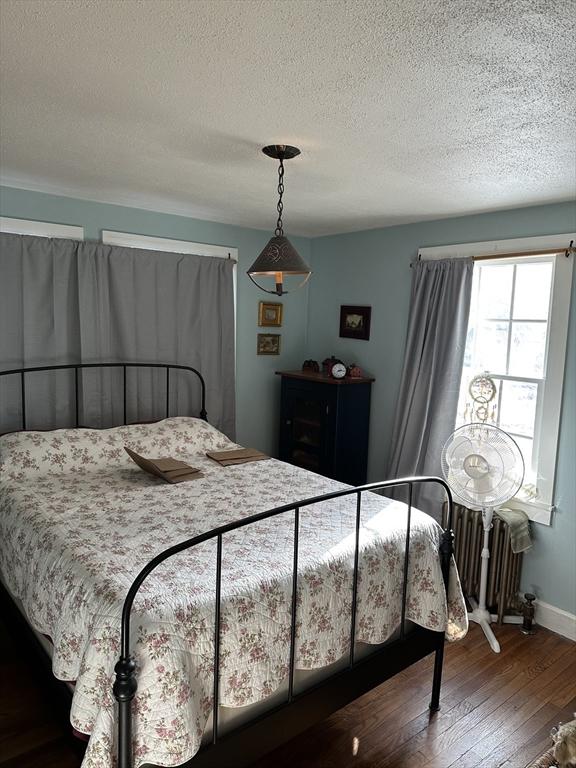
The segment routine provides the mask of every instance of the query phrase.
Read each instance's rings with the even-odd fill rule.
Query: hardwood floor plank
[[[449,766],[446,768],[476,768],[482,758],[473,750],[471,750],[466,753],[460,757]]]
[[[570,676],[568,674],[565,679],[556,692],[554,700],[557,706],[562,708],[569,707],[576,697],[576,680]],[[573,714],[576,710],[572,710]],[[574,653],[576,656],[576,649]]]
[[[561,709],[552,703],[547,703],[542,707],[530,718],[525,723],[523,728],[517,730],[499,743],[487,756],[480,756],[474,768],[497,768],[503,763],[507,762],[512,754],[521,750],[526,744],[527,739],[526,733],[532,734],[547,728],[548,724],[557,720]],[[549,733],[551,726],[549,726],[547,732]]]
[[[529,729],[529,721],[549,703],[555,699],[555,690],[559,681],[565,680],[566,676],[576,677],[576,662],[567,668],[557,667],[558,674],[553,678],[552,666],[549,671],[550,682],[546,683],[544,679],[545,675],[533,679],[532,683],[520,691],[506,706],[499,709],[496,714],[501,718],[497,727],[492,717],[490,724],[494,730],[473,747],[481,755],[488,756],[499,744],[509,742],[510,738],[523,726]],[[563,660],[559,659],[558,665]]]
[[[507,700],[523,683],[523,674],[526,670],[526,660],[519,654],[514,654],[513,648],[497,655],[499,663],[485,679],[481,672],[474,675],[473,688],[465,687],[468,695],[451,708],[447,707],[443,708],[423,731],[411,741],[410,746],[389,754],[389,768],[403,768],[410,765],[411,755],[414,751],[422,750],[431,762],[439,754],[451,748],[456,753],[452,760],[456,759],[471,748],[465,744],[459,745],[459,741],[467,738],[472,728],[485,720],[498,705]],[[551,636],[539,641],[543,654],[548,655],[548,650],[557,644],[555,637]]]
[[[519,648],[527,644],[529,639],[519,633],[511,641],[500,656],[494,654],[484,641],[481,646],[482,654],[480,658],[470,655],[470,659],[478,671],[473,676],[467,668],[455,675],[447,674],[442,690],[441,703],[442,718],[435,716],[432,724],[437,730],[444,727],[449,727],[450,721],[443,721],[447,714],[462,702],[470,692],[477,688],[480,683],[489,680],[495,670],[509,657],[513,657]],[[424,732],[431,726],[429,707],[429,689],[426,696],[415,700],[398,712],[394,712],[386,721],[390,723],[389,734],[383,738],[381,730],[375,745],[377,750],[388,752],[391,763],[406,749],[405,744]],[[410,751],[418,751],[414,745]]]
[[[553,744],[550,735],[551,728],[558,725],[561,722],[566,722],[573,718],[573,714],[576,706],[576,698],[563,709],[559,710],[557,714],[549,719],[539,730],[534,733],[527,735],[524,744],[518,747],[502,766],[506,768],[523,768],[539,756]]]
[[[472,748],[481,755],[485,755],[499,743],[505,740],[508,733],[519,727],[549,699],[533,695],[539,690],[566,672],[568,648],[561,642],[554,640],[548,655],[516,675],[481,705],[473,709],[469,716],[461,719],[456,726],[428,744],[428,749],[431,756],[425,764],[426,768],[443,768],[447,761],[456,760]],[[500,681],[498,675],[490,685],[497,685]],[[553,695],[550,689],[549,697]]]

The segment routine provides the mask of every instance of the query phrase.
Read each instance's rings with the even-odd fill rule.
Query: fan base
[[[488,641],[490,646],[495,653],[500,653],[500,646],[490,626],[491,618],[491,614],[484,608],[480,608],[475,601],[471,599],[470,601],[473,609],[468,615],[468,619],[480,625]]]

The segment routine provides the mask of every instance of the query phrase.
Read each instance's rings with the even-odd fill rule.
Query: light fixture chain
[[[279,199],[277,205],[278,216],[275,234],[277,237],[284,236],[282,219],[283,207],[283,201],[282,201],[284,190],[284,182],[283,184],[284,170],[283,160],[281,157],[279,161],[278,178],[279,176],[278,185],[278,191]]]

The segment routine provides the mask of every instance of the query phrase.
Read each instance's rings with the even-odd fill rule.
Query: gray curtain
[[[413,265],[411,302],[404,362],[392,438],[392,444],[387,476],[391,478],[412,475],[433,475],[442,476],[440,458],[443,445],[455,424],[469,313],[473,272],[472,258],[434,261],[420,261]],[[438,518],[439,514],[437,502],[443,494],[430,486],[417,492],[414,499],[415,503]]]
[[[233,438],[235,421],[233,264],[230,260],[102,245],[97,243],[0,234],[0,364],[2,369],[45,364],[109,361],[166,362],[196,367],[206,380],[208,418],[216,426]],[[72,373],[31,374],[27,380],[27,415],[30,427],[43,428],[70,425],[75,421]],[[107,426],[122,419],[122,370],[84,371],[81,376],[80,422],[93,426]],[[150,420],[164,417],[166,383],[164,371],[128,369],[127,382],[128,421]],[[171,414],[198,413],[200,389],[195,376],[182,373],[171,373]],[[0,432],[19,427],[20,414],[19,382],[12,377],[0,378]]]

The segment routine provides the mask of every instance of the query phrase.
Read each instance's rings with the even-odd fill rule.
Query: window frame
[[[104,244],[176,253],[233,259],[237,264],[238,256],[238,248],[208,244],[182,240],[108,230],[101,230],[102,243]]]
[[[553,272],[547,334],[547,355],[543,374],[544,388],[541,406],[542,410],[541,416],[536,420],[534,441],[537,448],[537,469],[540,498],[528,501],[515,498],[509,501],[506,506],[525,511],[530,520],[546,525],[551,525],[554,508],[555,481],[568,334],[574,255],[566,257],[564,252],[570,240],[576,239],[574,234],[499,241],[489,243],[471,243],[445,247],[423,248],[419,250],[419,258],[433,259],[496,255],[518,251],[533,251],[534,256],[504,258],[500,256],[491,263],[521,263],[527,260],[550,259],[553,263]],[[538,249],[547,250],[558,247],[558,254],[538,254]],[[479,263],[488,265],[493,261],[487,258]]]
[[[7,217],[0,217],[0,231],[4,233],[45,237],[52,238],[80,240],[84,241],[84,228],[80,226],[59,224],[57,223]]]
[[[543,479],[538,481],[542,491],[543,501],[535,500],[529,502],[511,501],[510,506],[522,509],[534,520],[550,525],[554,504],[555,482],[565,368],[572,284],[573,256],[566,257],[562,252],[554,257],[554,270],[549,317],[547,356],[545,371],[545,387],[542,402],[541,428],[538,440],[538,474]]]

